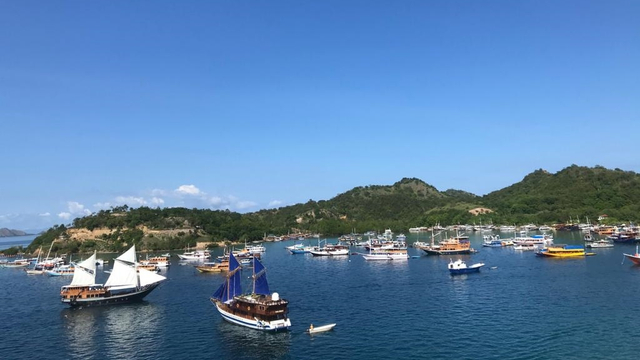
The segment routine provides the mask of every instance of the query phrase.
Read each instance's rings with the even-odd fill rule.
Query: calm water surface
[[[57,291],[71,279],[28,276],[18,269],[0,269],[0,358],[31,359],[43,356],[61,358],[126,358],[157,359],[181,358],[258,359],[290,358],[371,359],[425,358],[432,359],[571,359],[594,358],[637,359],[636,321],[640,312],[636,303],[640,298],[640,268],[623,261],[622,252],[634,252],[635,246],[618,245],[609,249],[595,249],[597,256],[575,259],[542,259],[529,252],[519,252],[509,248],[481,248],[481,235],[472,235],[472,243],[480,252],[463,258],[470,262],[483,262],[488,265],[479,273],[452,277],[446,269],[450,257],[424,256],[404,262],[367,262],[358,256],[339,258],[315,258],[309,255],[289,255],[285,248],[292,241],[266,244],[267,251],[263,258],[271,288],[290,301],[291,331],[272,334],[260,332],[224,322],[208,299],[224,277],[218,274],[200,274],[190,265],[179,265],[176,256],[166,274],[168,280],[150,294],[143,303],[98,308],[70,309],[60,303]],[[311,336],[303,332],[310,324],[321,325],[334,322],[338,324],[332,332]],[[581,233],[555,233],[557,243],[581,243]],[[104,281],[108,275],[100,271],[97,281]],[[410,255],[422,255],[418,250],[410,249]]]
[[[29,245],[37,235],[27,235],[23,236],[3,237],[0,237],[0,250],[6,249],[15,246],[21,246],[25,247]]]

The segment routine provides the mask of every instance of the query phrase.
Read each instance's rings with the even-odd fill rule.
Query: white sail
[[[117,258],[115,259],[113,268],[110,276],[106,282],[104,287],[109,287],[112,289],[121,289],[137,287],[138,285],[138,279],[136,270],[135,253],[135,245],[126,252]]]
[[[151,284],[160,282],[167,279],[166,278],[166,277],[144,269],[138,269],[139,273],[140,286],[145,286]]]
[[[96,252],[92,256],[85,260],[75,265],[75,269],[72,281],[70,285],[75,286],[84,286],[91,285],[95,284],[96,268]]]
[[[136,263],[136,252],[135,245],[133,245],[130,249],[121,255],[116,259],[132,264]]]

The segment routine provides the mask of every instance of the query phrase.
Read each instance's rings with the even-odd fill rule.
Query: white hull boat
[[[315,327],[312,325],[305,331],[309,334],[312,334],[329,331],[333,329],[336,325],[336,323],[332,323],[332,324],[325,325],[323,326]]]
[[[384,252],[373,252],[366,254],[361,254],[365,260],[408,260],[408,255],[406,251],[402,252],[403,251],[397,252],[388,251]]]

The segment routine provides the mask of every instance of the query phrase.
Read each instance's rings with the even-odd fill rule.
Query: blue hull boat
[[[459,259],[455,261],[451,260],[448,266],[449,272],[450,270],[451,275],[465,274],[470,273],[479,272],[481,267],[485,265],[484,263],[477,263],[470,266],[467,266],[465,262]]]

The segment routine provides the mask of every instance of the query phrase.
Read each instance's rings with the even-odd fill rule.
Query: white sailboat
[[[74,264],[76,269],[71,285],[61,287],[61,301],[72,306],[92,306],[140,301],[163,281],[165,277],[138,267],[136,260],[135,245],[115,260],[114,265],[109,277],[104,285],[95,283],[96,269],[96,254],[78,264]]]

